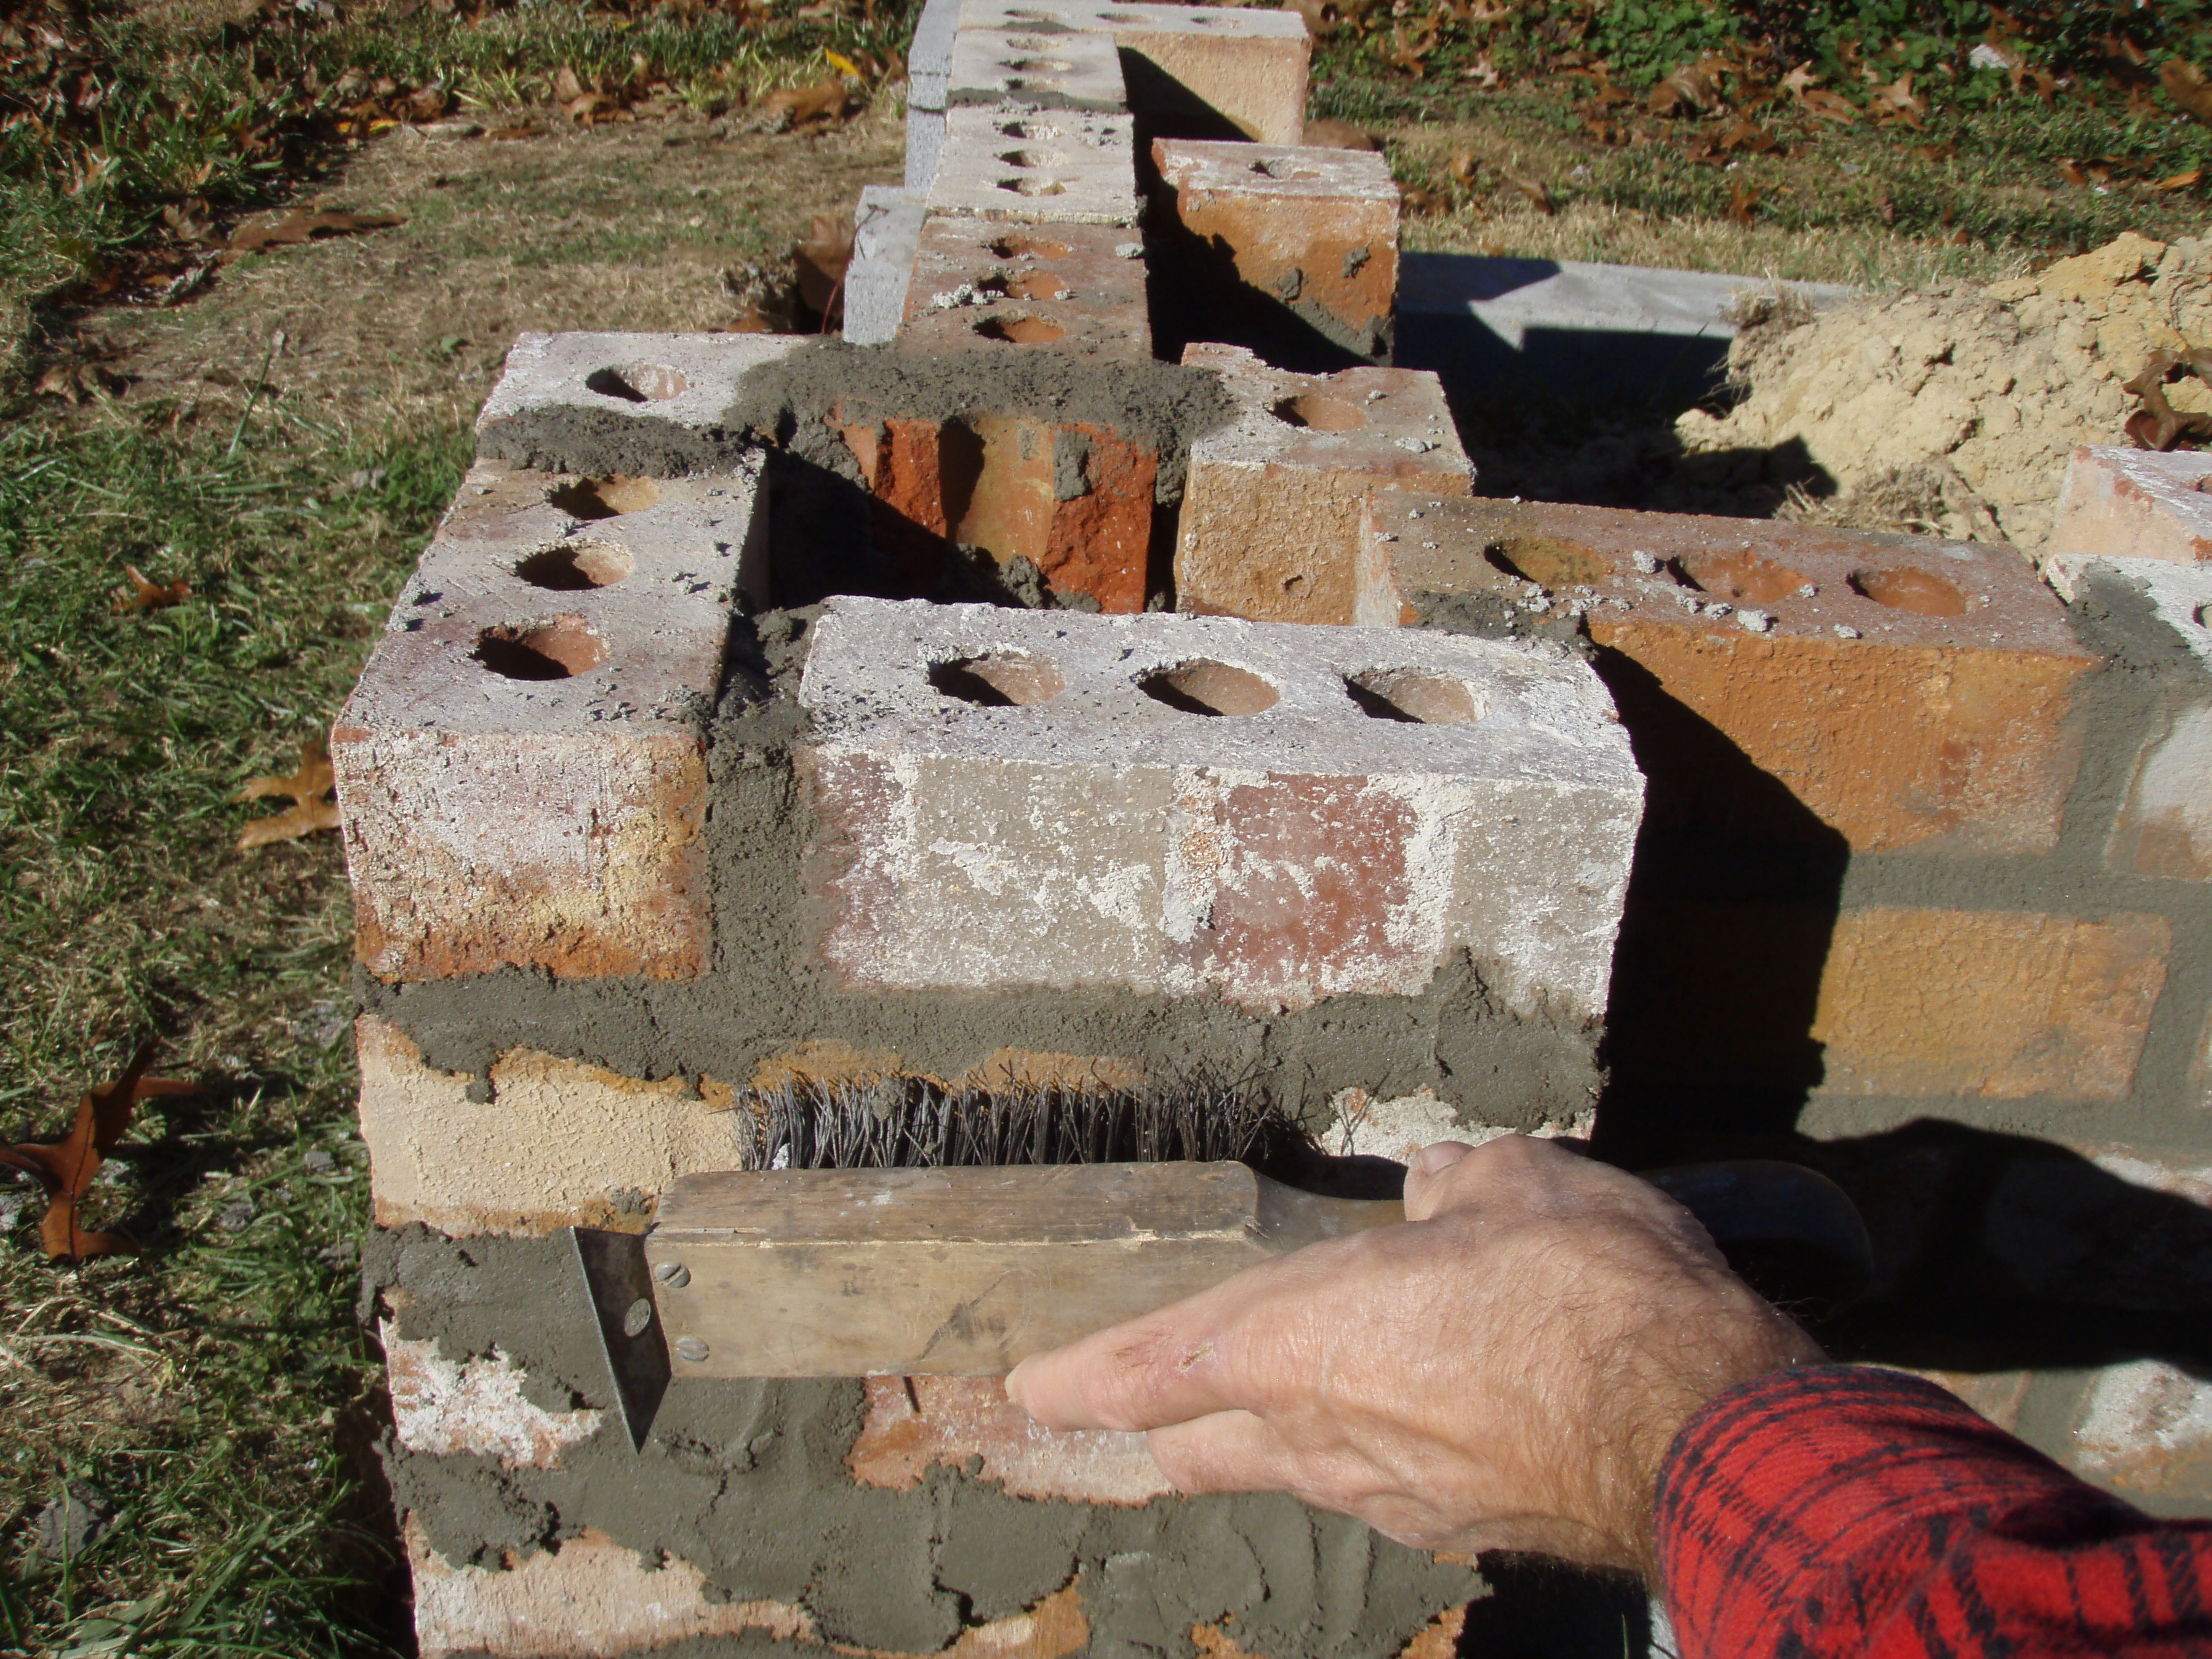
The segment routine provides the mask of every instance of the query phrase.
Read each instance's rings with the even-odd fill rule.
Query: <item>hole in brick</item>
[[[1018,234],[1000,238],[988,244],[989,250],[995,257],[1005,259],[1024,258],[1049,261],[1066,258],[1072,251],[1068,245],[1041,238]]]
[[[1967,609],[1966,598],[1957,586],[1938,575],[1911,568],[1897,568],[1889,569],[1854,572],[1849,584],[1862,595],[1886,606],[1929,617],[1956,617]]]
[[[1155,700],[1184,713],[1212,716],[1239,716],[1255,714],[1273,707],[1279,698],[1278,690],[1261,675],[1226,664],[1201,658],[1146,675],[1139,683],[1140,690]]]
[[[1046,39],[1032,36],[1011,37],[1007,44],[1014,51],[1025,53],[1048,52],[1051,49],[1050,43]],[[1019,15],[1024,14],[1009,14],[1014,15]]]
[[[1048,123],[1024,120],[1014,120],[1002,123],[998,130],[1002,136],[1030,142],[1041,142],[1054,139],[1061,136],[1061,128]]]
[[[579,617],[562,617],[545,623],[520,627],[499,627],[485,630],[479,637],[474,659],[490,671],[511,680],[548,681],[567,678],[596,667],[606,656],[605,643]]]
[[[579,520],[596,520],[641,511],[653,505],[658,499],[658,488],[651,480],[622,475],[611,475],[605,477],[575,479],[553,488],[545,497],[550,504]]]
[[[1306,393],[1279,400],[1271,410],[1276,418],[1293,427],[1334,432],[1358,430],[1366,424],[1366,413],[1355,404],[1340,398],[1320,393]]]
[[[515,566],[515,574],[534,586],[556,591],[582,591],[610,586],[629,577],[635,569],[635,558],[629,550],[611,543],[589,539],[553,546],[530,555]]]
[[[1003,153],[999,159],[1009,165],[1027,169],[1051,168],[1066,165],[1066,157],[1059,152],[1038,149],[1020,149]]]
[[[2212,605],[2197,606],[2191,618],[2198,626],[2212,629]]]
[[[1468,685],[1446,674],[1414,669],[1371,671],[1346,678],[1346,693],[1370,717],[1413,723],[1435,724],[1467,724],[1480,719],[1484,710]]]
[[[1031,76],[1010,78],[1006,83],[1009,91],[1051,91],[1060,89],[1063,83],[1060,77],[1048,76]]]
[[[1693,554],[1681,560],[1684,573],[1698,590],[1726,599],[1758,605],[1773,603],[1791,596],[1808,582],[1808,578],[1776,562],[1747,551],[1723,551]]]
[[[1542,537],[1528,537],[1503,541],[1486,548],[1486,556],[1497,568],[1550,591],[1595,583],[1614,574],[1612,562],[1587,548]]]
[[[602,368],[586,377],[586,388],[598,394],[635,403],[671,399],[689,390],[689,380],[680,371],[670,366],[642,363],[622,367]]]
[[[998,188],[1031,198],[1054,196],[1066,192],[1064,183],[1048,179],[1008,179],[999,181]]]
[[[1031,301],[1048,301],[1065,298],[1070,291],[1067,283],[1052,274],[1040,271],[1028,271],[1003,281],[1002,291],[1012,298]]]
[[[974,331],[982,337],[1022,345],[1049,343],[1063,337],[1066,331],[1060,325],[1040,317],[988,317],[974,325]]]
[[[1301,180],[1318,179],[1322,176],[1321,170],[1310,165],[1300,164],[1284,158],[1273,158],[1256,161],[1250,164],[1250,172],[1279,180]]]
[[[1071,63],[1043,58],[1024,58],[1005,61],[1001,65],[1018,75],[1043,76],[1063,76],[1073,71],[1074,66]]]
[[[931,684],[944,695],[969,703],[985,707],[1028,706],[1045,702],[1064,691],[1066,681],[1055,665],[1048,659],[1023,652],[994,653],[933,665],[927,672]]]

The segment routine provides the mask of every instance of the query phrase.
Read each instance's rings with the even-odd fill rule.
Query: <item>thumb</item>
[[[1445,1173],[1476,1149],[1468,1143],[1448,1140],[1430,1144],[1416,1154],[1409,1164],[1404,1187],[1404,1204],[1408,1221],[1427,1220],[1446,1205],[1451,1184]]]

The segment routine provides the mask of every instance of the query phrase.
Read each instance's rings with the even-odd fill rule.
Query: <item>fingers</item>
[[[1304,1472],[1291,1447],[1261,1418],[1243,1410],[1229,1410],[1152,1431],[1147,1438],[1152,1455],[1167,1479],[1183,1494],[1291,1490]]]
[[[1447,1189],[1441,1177],[1446,1170],[1478,1150],[1472,1144],[1449,1140],[1434,1143],[1423,1148],[1409,1164],[1403,1198],[1408,1221],[1428,1220],[1439,1206],[1437,1200]]]
[[[1220,1346],[1236,1313],[1258,1299],[1258,1281],[1272,1274],[1278,1264],[1270,1262],[1250,1269],[1177,1304],[1018,1363],[1005,1381],[1007,1394],[1040,1423],[1057,1429],[1089,1428],[1149,1431],[1240,1406]]]

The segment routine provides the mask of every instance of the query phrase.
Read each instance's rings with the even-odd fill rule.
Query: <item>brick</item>
[[[1436,501],[1384,495],[1375,498],[1361,545],[1357,616],[1368,624],[1427,623],[1498,632],[1555,627],[1586,628],[1639,744],[1656,824],[1703,823],[1753,839],[1816,842],[1839,834],[1854,851],[1936,850],[2003,854],[2051,850],[2080,756],[2068,716],[2102,659],[2079,641],[2063,609],[2012,549],[1804,526],[1538,503]]]
[[[665,472],[705,470],[702,457],[723,454],[735,446],[722,421],[748,371],[787,356],[804,344],[803,337],[726,333],[524,332],[519,336],[476,422],[478,454],[526,465]]]
[[[933,1468],[964,1468],[980,1458],[972,1477],[994,1483],[1017,1498],[1121,1505],[1140,1504],[1174,1491],[1150,1455],[1145,1435],[1104,1431],[1056,1431],[1043,1428],[1008,1399],[998,1377],[919,1376],[866,1378],[867,1414],[846,1463],[860,1484],[905,1492],[919,1485]]]
[[[2212,1383],[2158,1359],[2140,1359],[2094,1371],[2074,1427],[2070,1460],[2080,1474],[2129,1494],[2179,1498],[2197,1509],[2212,1492]]]
[[[1131,118],[1070,111],[1038,112],[967,107],[947,110],[945,137],[927,199],[932,212],[1007,222],[1091,223],[1133,227],[1139,222]]]
[[[2205,481],[2212,478],[2212,455],[2198,452],[2154,453],[2124,447],[2080,446],[2075,450],[2061,490],[2045,554],[2133,558],[2190,563],[2212,562],[2212,496],[2204,493]]]
[[[1068,31],[1105,31],[1121,51],[1131,108],[1147,133],[1292,145],[1301,143],[1308,88],[1311,40],[1302,18],[1287,9],[1095,3],[1084,0],[967,0],[961,15],[966,28],[1020,29],[1043,24]]]
[[[947,107],[983,106],[995,109],[1084,112],[1113,116],[1125,111],[1126,100],[1121,60],[1110,36],[1087,33],[1034,33],[972,27],[961,29],[954,46],[947,94]]]
[[[2094,920],[2035,913],[1865,907],[1832,915],[1812,907],[1690,899],[1654,900],[1642,927],[1664,945],[1664,963],[1621,965],[1638,992],[1615,1025],[1620,1053],[1638,1076],[1664,1085],[1805,1085],[1828,1096],[2118,1101],[2129,1097],[2166,973],[2172,927],[2163,916],[2124,914]],[[1724,1048],[1683,1037],[1711,1021],[1716,1009],[1727,1009],[1730,1037]]]
[[[807,881],[825,916],[822,952],[848,987],[872,989],[1122,987],[1146,994],[1215,995],[1248,1008],[1298,1008],[1337,994],[1417,994],[1445,963],[1469,951],[1501,1000],[1524,1014],[1542,1006],[1564,1022],[1594,1020],[1602,1009],[1642,787],[1600,685],[1585,665],[1541,648],[1487,641],[1153,615],[1097,617],[838,599],[821,623],[799,691],[815,735],[796,757],[816,808]]]
[[[737,592],[764,590],[767,547],[757,465],[738,473],[672,481],[556,477],[485,461],[474,467],[396,605],[389,627],[333,727],[331,748],[356,908],[357,958],[380,979],[404,981],[528,966],[565,978],[633,974],[679,980],[702,971],[712,944],[703,836],[706,781],[704,722],[719,692],[731,609]]]
[[[1388,361],[1399,274],[1400,192],[1382,154],[1349,150],[1158,139],[1150,152],[1158,177],[1159,221],[1169,231],[1166,258],[1175,281],[1194,283],[1202,304],[1255,317],[1279,307],[1357,356]]]
[[[1125,228],[1069,224],[1035,229],[992,224],[971,219],[936,217],[926,222],[919,238],[898,343],[902,350],[934,352],[999,348],[1012,352],[1037,349],[1149,361],[1152,353],[1142,242]]]
[[[606,1413],[594,1408],[547,1410],[526,1398],[525,1372],[497,1352],[456,1361],[441,1354],[438,1341],[401,1337],[392,1320],[385,1320],[379,1331],[397,1439],[406,1449],[436,1455],[466,1455],[494,1458],[505,1468],[560,1468],[564,1451],[598,1433]]]
[[[1364,498],[1377,490],[1413,489],[1426,494],[1468,494],[1474,481],[1436,376],[1409,370],[1354,368],[1327,375],[1299,375],[1269,368],[1250,352],[1232,347],[1194,345],[1184,353],[1184,364],[1218,371],[1243,411],[1236,422],[1194,443],[1173,561],[1178,610],[1265,621],[1345,625],[1353,622],[1360,516]]]
[[[947,422],[901,418],[842,428],[875,503],[875,544],[891,550],[907,591],[927,587],[949,541],[986,549],[1002,566],[1020,556],[1035,563],[1056,596],[1089,595],[1106,612],[1134,612],[1146,606],[1158,453],[1120,434],[1089,423],[1000,414],[981,414]]]
[[[737,1167],[737,1139],[727,1114],[731,1093],[708,1079],[696,1094],[680,1078],[647,1082],[529,1048],[512,1048],[492,1064],[489,1099],[475,1100],[471,1077],[433,1069],[403,1032],[375,1015],[363,1015],[356,1024],[362,1137],[370,1153],[372,1203],[378,1224],[389,1227],[419,1222],[455,1236],[488,1233],[538,1235],[570,1225],[616,1226],[679,1175]]]

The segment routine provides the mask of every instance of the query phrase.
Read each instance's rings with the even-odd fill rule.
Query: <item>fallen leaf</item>
[[[2090,181],[2071,159],[2061,159],[2057,164],[2057,169],[2063,179],[2068,183],[2077,187],[2087,188]]]
[[[1933,143],[1911,147],[1910,153],[1923,161],[1936,163],[1955,158],[1957,152],[1955,145],[1948,143]]]
[[[2203,378],[2208,367],[2212,367],[2212,352],[2201,349],[2182,356],[2164,349],[2153,352],[2136,377],[2123,383],[2123,389],[2140,398],[2143,406],[2126,419],[2123,431],[2140,448],[2166,453],[2184,439],[2198,440],[2212,437],[2212,416],[2199,412],[2184,414],[2172,409],[2163,388],[2176,371],[2188,368]]]
[[[1379,151],[1382,145],[1375,135],[1344,121],[1325,118],[1310,121],[1304,125],[1302,143],[1306,146],[1367,151]]]
[[[1784,76],[1780,84],[1784,91],[1795,97],[1802,97],[1818,78],[1813,69],[1811,63],[1808,61],[1798,65]]]
[[[1852,125],[1859,118],[1859,110],[1839,94],[1825,89],[1811,88],[1800,94],[1799,100],[1802,106],[1818,118],[1846,125]]]
[[[1517,191],[1521,192],[1537,213],[1544,216],[1552,216],[1556,211],[1555,204],[1547,187],[1540,182],[1514,178],[1510,180]]]
[[[1647,107],[1653,114],[1663,117],[1676,114],[1686,106],[1699,112],[1719,106],[1723,102],[1718,83],[1703,66],[1688,64],[1674,71],[1655,85],[1647,100]]]
[[[240,851],[338,827],[339,817],[336,802],[325,799],[334,788],[334,771],[325,748],[319,740],[302,742],[299,769],[291,777],[258,776],[248,780],[234,799],[244,801],[275,796],[288,797],[295,805],[276,815],[248,821],[236,846]]]
[[[1407,184],[1401,186],[1401,201],[1405,213],[1409,216],[1419,217],[1431,216],[1449,211],[1452,205],[1448,197],[1440,191],[1433,191],[1418,185]]]
[[[827,62],[843,75],[856,80],[864,79],[863,70],[853,60],[833,50],[825,49],[824,56]]]
[[[1294,11],[1303,18],[1311,36],[1316,40],[1325,39],[1334,33],[1340,21],[1340,13],[1332,0],[1282,0],[1282,9]]]
[[[146,611],[173,606],[190,596],[192,591],[189,584],[180,578],[166,584],[154,582],[133,565],[125,565],[127,585],[119,585],[112,591],[112,607],[117,615]]]
[[[1780,148],[1778,142],[1769,133],[1747,119],[1737,118],[1717,141],[1721,149],[1731,151],[1741,150],[1759,154],[1772,153]]]
[[[585,95],[587,89],[570,66],[563,64],[556,73],[552,84],[555,100],[565,106]]]
[[[221,255],[226,262],[265,248],[300,245],[335,235],[356,234],[404,224],[405,216],[295,210],[275,224],[241,226],[232,236]]]
[[[82,1098],[69,1135],[60,1142],[22,1144],[0,1148],[0,1163],[36,1178],[49,1201],[40,1230],[48,1259],[82,1261],[106,1255],[135,1253],[137,1244],[122,1231],[88,1232],[78,1228],[75,1209],[88,1190],[104,1158],[119,1139],[137,1101],[152,1097],[192,1093],[197,1085],[179,1080],[144,1077],[157,1044],[151,1037],[142,1043],[123,1075],[106,1088],[88,1092]]]
[[[2151,187],[2160,191],[2171,191],[2193,188],[2203,180],[2203,169],[2192,169],[2154,182]]]
[[[1452,179],[1460,185],[1470,187],[1475,183],[1479,170],[1479,164],[1472,150],[1463,149],[1455,154],[1449,163],[1449,171]]]
[[[1756,208],[1762,192],[1739,181],[1734,185],[1727,216],[1739,225],[1749,225],[1754,222]]]
[[[1897,117],[1916,130],[1921,126],[1928,107],[1926,99],[1913,91],[1911,73],[1900,75],[1897,81],[1887,86],[1877,85],[1873,92],[1881,105],[1896,112]]]
[[[485,135],[488,139],[496,141],[515,141],[542,136],[545,129],[532,122],[490,129]]]
[[[759,125],[771,131],[788,131],[817,122],[832,122],[843,118],[849,95],[844,81],[834,76],[808,87],[778,91],[761,101]]]
[[[799,298],[810,311],[820,314],[825,332],[840,308],[846,273],[854,252],[855,226],[851,215],[818,214],[812,216],[809,234],[794,245],[793,260]]]
[[[2202,70],[2191,61],[2173,58],[2160,67],[2159,82],[2176,106],[2200,122],[2212,124],[2212,83],[2208,83]]]

